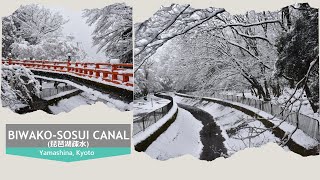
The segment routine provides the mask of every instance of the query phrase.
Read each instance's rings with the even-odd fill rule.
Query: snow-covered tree
[[[204,12],[219,12],[218,8],[212,8],[189,11],[194,9],[187,5],[174,5],[162,8],[146,21],[136,25],[135,48],[136,72],[135,77],[140,79],[135,82],[135,87],[148,91],[147,87],[148,83],[157,84],[153,81],[158,81],[162,89],[169,87],[168,91],[172,90],[203,97],[215,94],[226,94],[236,96],[241,95],[241,100],[252,98],[270,102],[263,102],[262,110],[275,116],[268,119],[275,124],[268,127],[249,127],[249,133],[239,138],[245,145],[247,141],[250,146],[252,137],[257,137],[265,132],[272,133],[283,124],[288,123],[296,127],[280,136],[278,144],[285,147],[294,135],[301,136],[298,132],[299,128],[313,137],[310,132],[317,129],[317,120],[308,121],[299,114],[303,114],[315,118],[319,118],[319,69],[318,10],[311,8],[305,3],[288,6],[274,12],[266,11],[260,12],[250,11],[244,14],[233,15],[225,11],[218,13],[206,21],[202,22],[208,16],[200,16],[193,20],[194,14],[200,15]],[[249,119],[239,119],[236,124],[238,130],[248,129],[247,123],[251,123]],[[152,82],[148,82],[145,77],[145,71],[149,72],[148,76],[155,76]],[[243,100],[242,104],[253,105]],[[204,107],[203,103],[199,102],[199,106]],[[152,65],[146,69],[147,63]],[[270,105],[269,111],[265,105]],[[219,96],[217,97],[224,99],[228,98]],[[252,117],[254,121],[259,119]]]
[[[98,47],[98,51],[103,51],[107,58],[116,58],[121,60],[121,62],[132,62],[132,7],[128,6],[123,3],[117,3],[105,7],[101,9],[88,9],[84,10],[83,16],[87,19],[87,23],[91,26],[95,26],[92,39],[93,39],[93,45]]]
[[[142,66],[144,62],[153,56],[161,46],[175,40],[175,45],[167,48],[167,52],[174,53],[168,49],[175,49],[181,53],[171,60],[178,63],[175,70],[170,72],[185,72],[184,76],[174,75],[182,80],[175,80],[177,89],[187,89],[195,87],[200,88],[199,84],[206,84],[210,86],[214,86],[218,89],[223,87],[235,87],[242,83],[240,87],[246,88],[251,87],[257,91],[259,95],[266,100],[268,99],[268,75],[264,75],[267,67],[271,75],[272,61],[276,60],[274,44],[276,35],[282,30],[278,12],[269,12],[257,13],[252,11],[244,15],[231,15],[222,9],[213,8],[201,9],[194,9],[187,5],[177,5],[175,4],[169,7],[163,7],[150,19],[142,23],[136,25],[136,31],[135,62],[138,70]],[[236,82],[234,77],[239,74],[242,75],[245,81],[237,79]],[[219,86],[212,84],[215,78]],[[216,79],[214,76],[219,73],[220,78]],[[224,76],[232,80],[226,82]],[[183,39],[177,42],[177,38]],[[183,71],[177,71],[180,67]],[[227,83],[221,83],[219,79]]]
[[[11,46],[15,41],[15,40],[17,37],[17,28],[14,21],[13,20],[11,16],[7,16],[9,17],[3,17],[2,20],[2,57],[4,58],[8,57],[8,56],[11,52]]]
[[[65,60],[70,52],[75,60],[81,60],[86,57],[86,53],[77,44],[72,36],[63,36],[62,31],[63,26],[67,21],[58,13],[46,8],[34,4],[26,5],[19,8],[11,15],[2,19],[3,25],[3,33],[2,41],[3,39],[2,49],[3,51],[2,56],[7,59],[9,52],[13,58],[26,59]]]
[[[38,44],[32,45],[28,42],[24,40],[19,39],[19,40],[11,45],[12,50],[11,51],[15,56],[15,58],[20,59],[26,59],[49,60],[66,60],[67,58],[67,54],[70,53],[72,54],[73,60],[79,61],[85,58],[86,54],[83,49],[79,48],[76,43],[72,40],[73,38],[69,36],[68,37],[48,38],[43,40]]]
[[[145,96],[149,93],[152,93],[161,91],[165,88],[162,85],[162,79],[163,77],[158,75],[157,73],[158,71],[157,67],[160,65],[156,62],[150,60],[146,62],[140,70],[135,73],[135,81],[138,82],[139,85],[135,86],[135,97],[144,96]]]
[[[28,5],[22,6],[18,9],[12,14],[12,18],[17,24],[18,31],[17,32],[18,36],[21,37],[32,45],[39,44],[43,39],[62,36],[61,35],[62,26],[67,22],[59,12],[54,13],[48,9],[35,4]]]
[[[224,11],[220,12],[210,19],[193,28],[192,24],[201,21],[190,17],[197,17],[193,13],[200,15],[207,9],[188,12],[192,8],[187,5],[173,5],[169,7],[163,7],[150,19],[142,23],[136,24],[136,47],[135,51],[136,65],[136,69],[143,69],[143,64],[149,60],[161,62],[159,67],[153,67],[155,72],[161,77],[168,75],[173,82],[172,89],[180,91],[196,91],[210,93],[218,91],[248,91],[264,100],[268,101],[275,97],[279,97],[288,84],[287,80],[294,74],[299,74],[303,77],[305,73],[291,73],[290,75],[283,73],[274,73],[280,69],[275,67],[276,61],[280,62],[282,58],[279,58],[277,49],[278,39],[283,34],[291,33],[300,34],[304,33],[310,39],[300,39],[305,43],[317,45],[319,43],[313,40],[318,38],[308,33],[312,28],[307,31],[294,32],[295,21],[308,9],[301,10],[302,4],[298,4],[289,7],[290,19],[283,15],[283,10],[276,11],[272,12],[268,11],[259,12],[251,11],[241,15],[232,15]],[[314,95],[313,97],[317,98],[318,90],[318,70],[312,70],[313,78],[308,80],[311,91]],[[318,55],[316,48],[307,48],[311,53],[304,52],[300,55],[313,54]],[[288,46],[292,40],[284,39],[283,44]],[[308,28],[311,26],[318,27],[317,23],[313,25],[306,24],[302,27]],[[294,67],[308,69],[309,66],[304,66],[300,65]],[[136,86],[141,85],[136,80]],[[215,9],[215,12],[220,9],[211,8],[211,10]],[[296,61],[300,58],[295,57]],[[199,16],[204,18],[208,16]],[[288,53],[283,51],[284,55]],[[298,82],[299,78],[294,80]]]
[[[1,86],[1,94],[2,106],[7,107],[13,110],[17,110],[23,107],[30,106],[32,103],[34,98],[39,95],[40,89],[40,85],[38,81],[33,77],[33,73],[29,70],[21,66],[13,65],[8,66],[6,65],[2,65],[1,72],[1,79],[2,77]]]
[[[211,8],[203,9],[194,9],[189,5],[185,5],[173,4],[168,7],[163,7],[154,14],[151,18],[144,22],[135,24],[135,63],[139,66],[137,66],[136,70],[140,68],[145,61],[156,52],[156,50],[168,41],[176,37],[187,33],[196,28],[200,26],[209,20],[215,17],[226,10],[222,9]]]

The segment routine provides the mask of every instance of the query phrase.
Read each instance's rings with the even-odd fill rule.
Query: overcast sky
[[[105,54],[101,53],[102,52],[97,53],[97,47],[92,47],[92,37],[91,35],[94,29],[94,26],[89,26],[85,23],[86,19],[82,18],[82,11],[78,11],[71,9],[64,8],[58,7],[50,7],[51,10],[57,11],[62,15],[63,15],[65,19],[69,20],[64,26],[63,31],[64,35],[71,35],[75,37],[75,41],[81,43],[83,48],[89,56],[85,59],[92,61],[96,60],[97,61],[106,60]]]

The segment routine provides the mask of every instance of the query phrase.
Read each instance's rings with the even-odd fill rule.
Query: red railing
[[[107,82],[111,82],[115,84],[122,84],[126,86],[133,86],[133,80],[129,78],[133,78],[133,64],[121,64],[101,63],[79,62],[63,61],[59,61],[37,60],[14,60],[8,59],[10,60],[2,60],[2,64],[15,65],[21,65],[27,68],[32,69],[36,69],[53,71],[60,72],[71,73],[83,77],[87,77],[99,79],[101,78],[102,80]]]

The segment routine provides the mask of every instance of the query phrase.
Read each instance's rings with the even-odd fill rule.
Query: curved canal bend
[[[178,102],[178,106],[188,111],[198,120],[203,124],[203,127],[201,131],[200,130],[200,135],[201,141],[204,147],[203,146],[202,152],[199,159],[204,160],[211,161],[217,158],[227,154],[227,150],[224,145],[223,143],[225,139],[223,138],[221,129],[220,128],[215,122],[214,118],[208,113],[205,111],[195,107],[179,103]]]

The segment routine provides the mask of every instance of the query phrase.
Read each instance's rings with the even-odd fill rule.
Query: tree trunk
[[[291,89],[295,88],[295,85],[294,80],[289,80],[290,87]]]
[[[305,91],[309,102],[314,112],[314,113],[318,111],[319,107],[320,106],[316,104],[313,100],[313,98],[310,90],[308,86],[309,85],[305,85]]]
[[[274,96],[279,97],[280,97],[281,93],[281,88],[278,80],[277,82],[276,91],[276,95]]]
[[[268,88],[267,82],[268,81],[264,80],[265,92],[265,101],[270,101],[271,100],[270,95]]]
[[[257,89],[257,91],[259,98],[262,98],[265,102],[266,100],[266,95],[264,91],[262,86],[259,84],[254,84],[256,85],[252,85]]]
[[[259,96],[259,98],[263,98],[264,101],[268,101],[268,97],[267,99],[266,94],[262,86],[256,79],[257,78],[251,77],[250,76],[251,83],[252,81],[252,86],[256,88],[257,90],[257,92]]]

